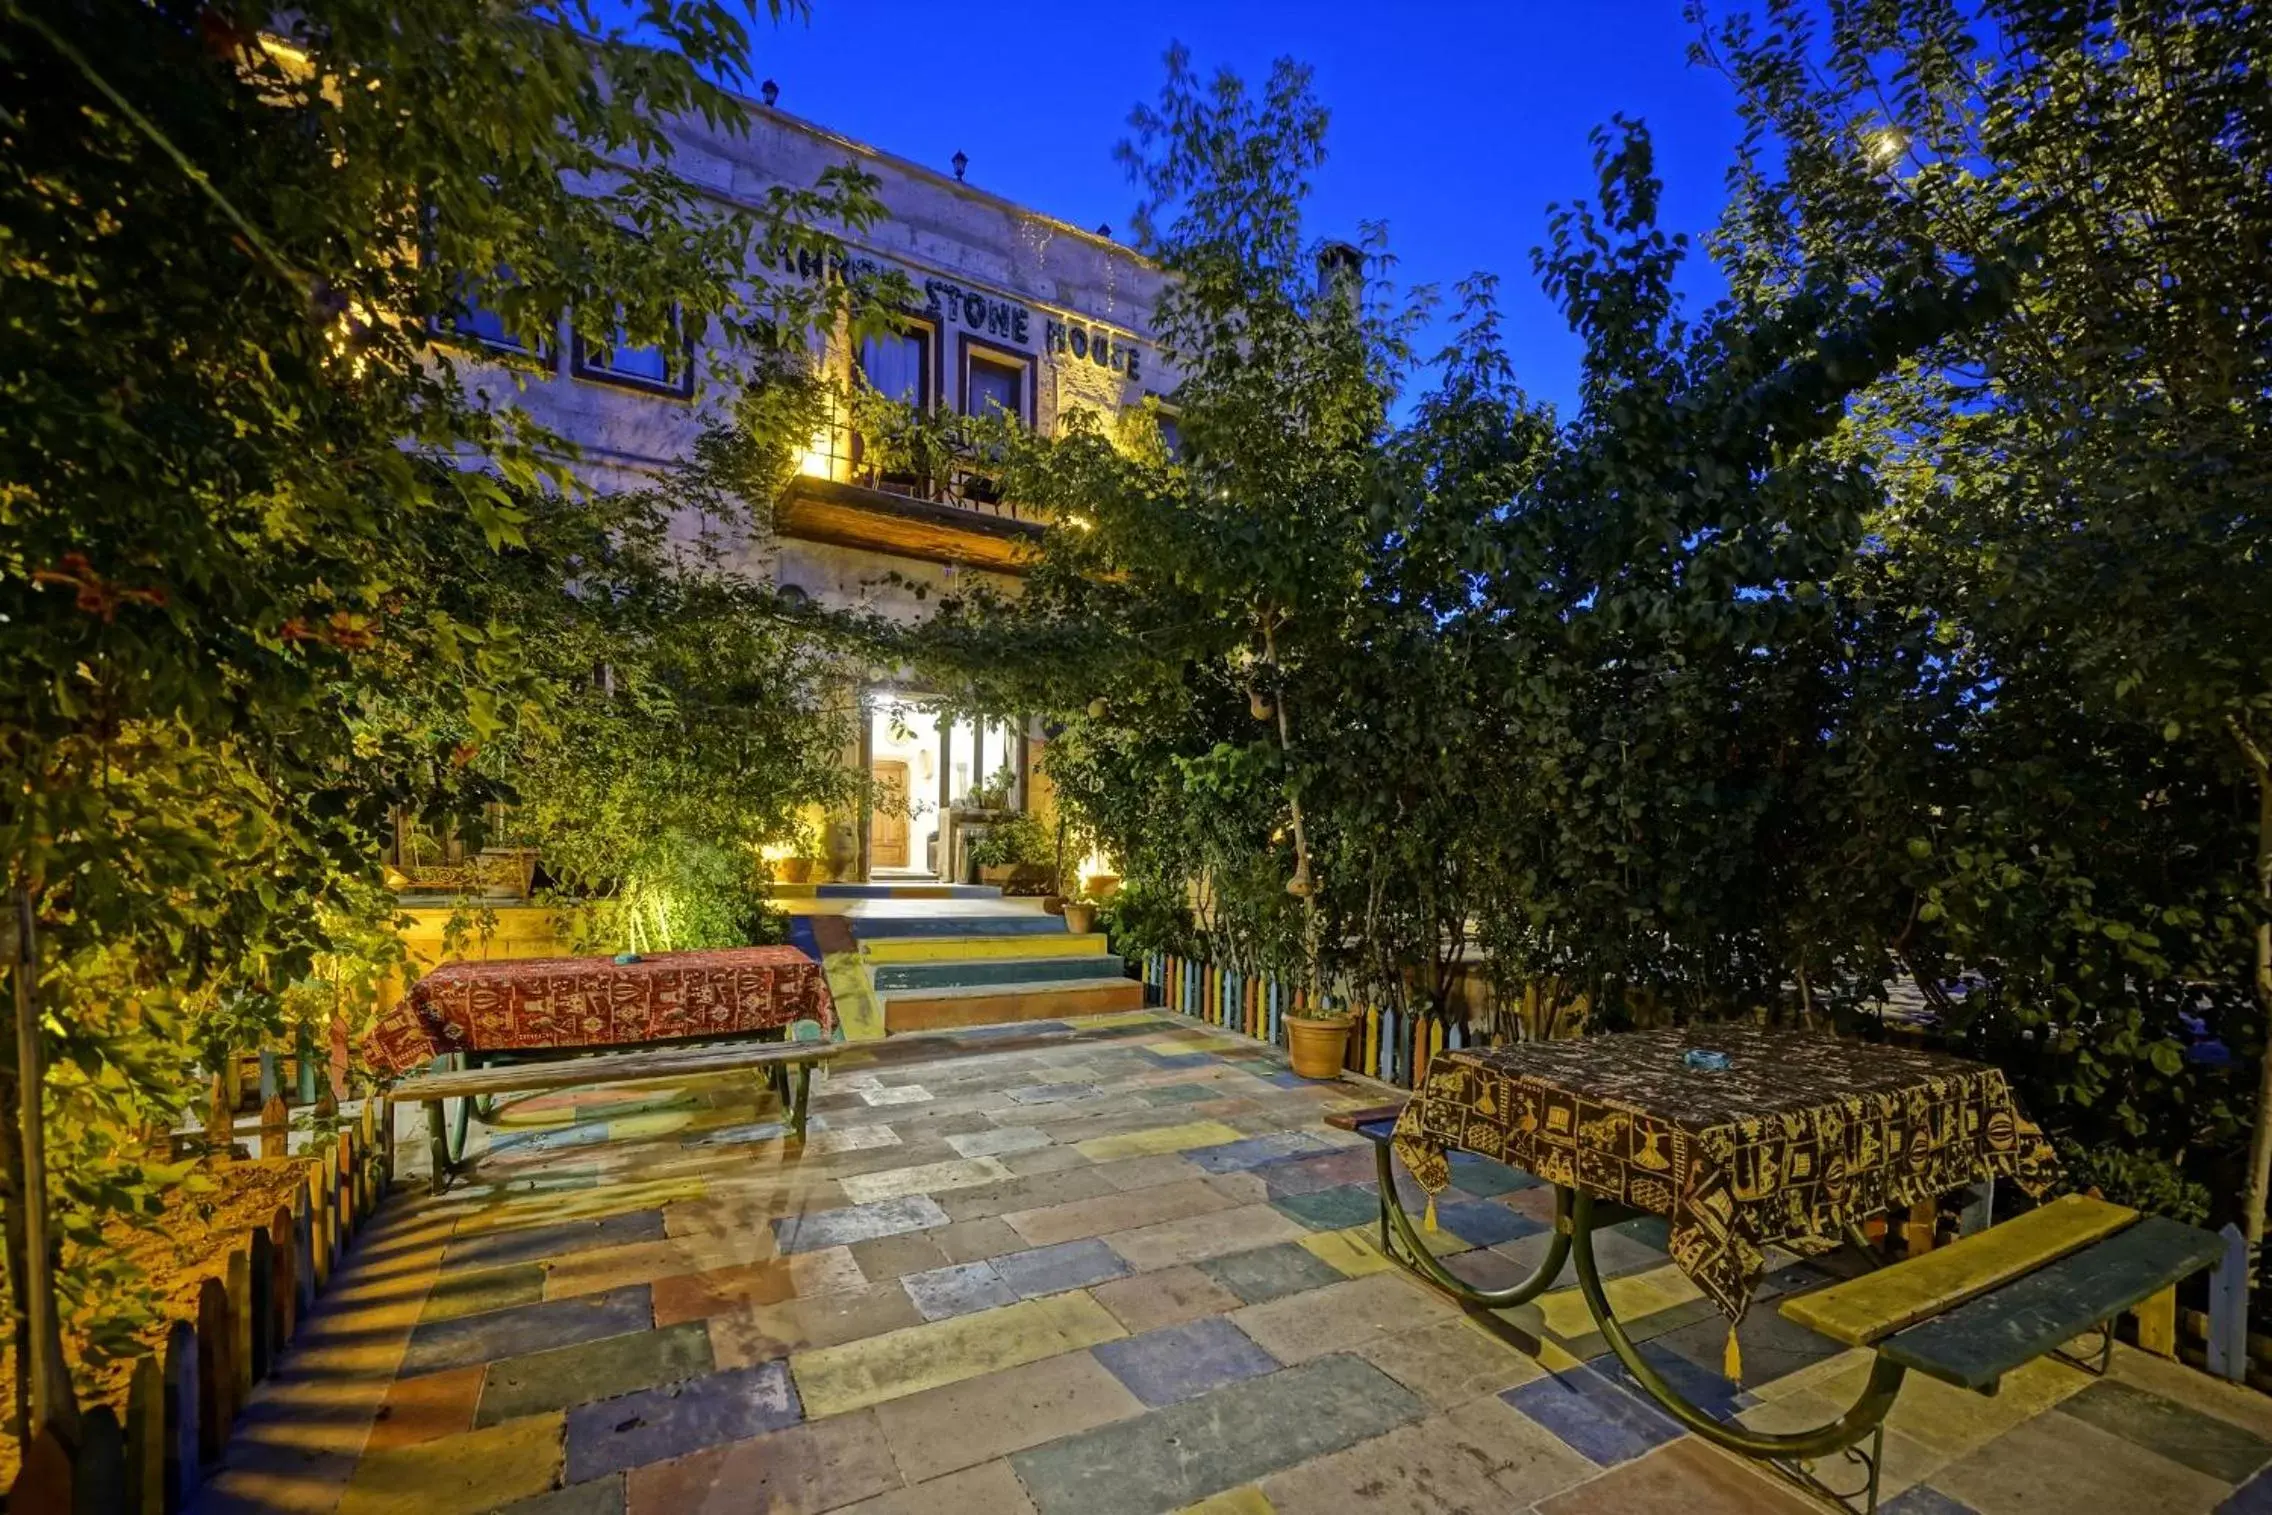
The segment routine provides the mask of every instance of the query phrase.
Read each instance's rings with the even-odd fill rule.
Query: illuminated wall
[[[889,216],[858,245],[855,256],[902,272],[914,287],[930,331],[931,398],[940,407],[962,409],[968,360],[1000,361],[1028,375],[1023,407],[1030,422],[1050,432],[1075,408],[1113,417],[1174,387],[1147,325],[1163,276],[1126,247],[785,114],[753,103],[747,135],[713,131],[698,120],[672,124],[677,170],[724,208],[753,207],[775,183],[809,187],[824,169],[850,161],[876,176]],[[714,383],[685,398],[573,373],[569,342],[556,341],[548,372],[499,368],[490,392],[579,443],[587,476],[600,487],[639,487],[689,451],[702,429],[721,415],[730,387]],[[957,579],[954,567],[807,541],[783,540],[752,545],[739,566],[756,577],[797,587],[820,602],[916,617]],[[846,477],[842,435],[825,439],[811,472]],[[828,341],[820,357],[839,376],[849,372],[850,356],[841,341]],[[893,572],[926,586],[929,600],[880,581]]]

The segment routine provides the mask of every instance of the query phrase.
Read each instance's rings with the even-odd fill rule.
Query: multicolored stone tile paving
[[[1322,1118],[1383,1099],[1383,1090],[1296,1080],[1269,1049],[1149,1012],[866,1045],[845,1053],[814,1090],[812,1135],[801,1155],[785,1150],[779,1109],[754,1078],[725,1076],[662,1092],[566,1090],[510,1106],[471,1179],[441,1199],[399,1194],[318,1319],[318,1349],[267,1387],[201,1509],[540,1515],[1167,1515],[1629,1515],[1825,1509],[1768,1474],[1697,1441],[1641,1397],[1595,1333],[1571,1281],[1488,1329],[1383,1260],[1376,1243],[1373,1152]],[[2272,1401],[2122,1348],[2106,1379],[2040,1361],[1988,1400],[1913,1378],[1887,1426],[1886,1515],[2091,1509],[2272,1515]],[[1596,1243],[1612,1294],[1653,1365],[1713,1411],[1771,1431],[1830,1419],[1859,1389],[1867,1360],[1757,1308],[1742,1326],[1743,1385],[1721,1376],[1725,1323],[1665,1259],[1662,1227],[1638,1221]],[[1545,1250],[1552,1196],[1524,1174],[1461,1158],[1429,1244],[1460,1275],[1490,1286],[1524,1276]],[[1815,1264],[1791,1261],[1770,1279],[1779,1292],[1821,1281]]]

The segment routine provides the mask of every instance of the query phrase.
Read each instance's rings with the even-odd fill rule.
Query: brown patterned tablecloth
[[[459,1051],[620,1048],[681,1039],[722,1036],[784,1027],[798,1020],[813,1020],[831,1034],[835,1025],[833,1002],[821,966],[794,947],[778,946],[658,954],[624,965],[607,958],[555,958],[445,963],[428,972],[381,1019],[363,1043],[366,1059],[382,1075],[411,1069],[440,1054]]]
[[[1439,1053],[1395,1127],[1394,1149],[1431,1195],[1450,1182],[1446,1149],[1466,1151],[1670,1220],[1670,1257],[1730,1318],[1740,1318],[1763,1270],[1766,1245],[1836,1242],[1849,1224],[1989,1178],[2010,1178],[2037,1195],[2056,1177],[2056,1159],[2038,1129],[2019,1113],[2000,1070],[1948,1056],[1805,1033],[1726,1024]],[[1689,1069],[1683,1055],[1694,1046],[1728,1053],[1733,1063],[1721,1073]]]

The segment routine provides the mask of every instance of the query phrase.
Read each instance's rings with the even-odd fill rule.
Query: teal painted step
[[[862,916],[854,919],[854,933],[862,939],[922,937],[927,938],[953,938],[982,936],[1067,934],[1063,917],[1037,911],[1030,914],[1004,915],[948,915]]]
[[[1028,959],[970,959],[921,963],[884,963],[871,966],[872,982],[877,992],[903,992],[949,988],[1008,985],[1033,986],[1053,981],[1124,977],[1122,960],[1116,955],[1104,954],[1080,957]]]
[[[947,898],[997,900],[1003,895],[999,885],[952,885],[932,883],[908,884],[873,883],[869,884],[823,884],[815,886],[813,897],[821,899],[900,899],[915,900]]]

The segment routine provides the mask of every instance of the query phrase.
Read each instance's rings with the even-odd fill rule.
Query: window
[[[674,306],[670,315],[671,336],[660,343],[639,344],[629,341],[623,325],[615,324],[605,347],[578,338],[575,344],[573,370],[579,377],[684,397],[692,393],[692,365],[688,359],[679,310]]]
[[[1176,413],[1161,408],[1157,413],[1157,421],[1161,439],[1170,460],[1180,461],[1185,456],[1180,433],[1180,420]]]
[[[1012,354],[978,349],[965,337],[964,359],[963,411],[970,416],[986,416],[998,411],[1021,423],[1027,422],[1026,385],[1028,363]]]
[[[911,326],[905,330],[862,338],[858,354],[859,369],[866,382],[883,397],[921,411],[929,409],[931,384],[930,335],[928,328]]]
[[[541,341],[533,347],[512,332],[502,311],[482,298],[486,290],[512,286],[516,282],[510,269],[500,269],[492,279],[479,282],[462,275],[458,281],[456,305],[452,312],[435,320],[434,328],[438,333],[500,352],[542,360],[550,358],[550,343]]]
[[[880,396],[921,413],[931,409],[932,381],[932,328],[910,322],[900,330],[882,332],[861,338],[856,355],[860,378]],[[899,492],[922,493],[922,480],[917,474],[894,470],[873,481]],[[867,456],[869,440],[856,427],[851,437],[853,463],[858,467]],[[884,422],[882,431],[895,435],[901,428]]]

